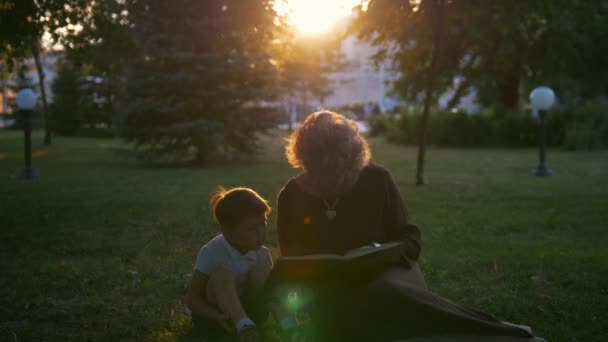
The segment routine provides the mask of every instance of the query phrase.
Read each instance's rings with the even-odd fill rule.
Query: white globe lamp
[[[545,160],[546,158],[546,121],[547,111],[555,104],[555,93],[551,88],[544,86],[539,86],[530,92],[530,99],[533,111],[538,113],[538,116],[540,120],[539,131],[539,158],[540,160],[538,168],[532,172],[537,176],[549,176],[552,174],[552,170],[546,166]]]

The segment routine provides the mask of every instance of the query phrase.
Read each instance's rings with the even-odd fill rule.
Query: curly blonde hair
[[[287,140],[286,151],[286,156],[291,166],[295,168],[302,168],[306,177],[306,182],[312,192],[321,195],[334,195],[353,185],[356,181],[362,169],[369,164],[371,153],[368,143],[360,133],[357,123],[337,113],[326,110],[322,110],[309,115],[303,123],[290,136]]]

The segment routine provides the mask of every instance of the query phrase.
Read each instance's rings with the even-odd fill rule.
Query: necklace
[[[335,219],[337,215],[336,207],[339,201],[339,198],[337,198],[330,204],[325,198],[321,198],[326,208],[325,214],[328,219],[331,220]]]

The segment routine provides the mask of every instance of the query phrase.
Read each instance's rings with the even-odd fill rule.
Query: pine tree
[[[127,88],[129,101],[122,119],[120,132],[123,137],[155,155],[189,153],[199,162],[207,160],[210,154],[229,151],[241,153],[251,153],[257,150],[257,132],[268,126],[274,116],[273,111],[268,104],[274,103],[276,91],[276,73],[271,63],[269,54],[274,28],[274,14],[270,1],[250,0],[181,0],[171,1],[155,0],[147,2],[136,23],[136,37],[142,54],[141,58],[131,63],[128,69]]]
[[[91,110],[95,105],[91,96],[84,91],[84,79],[76,66],[66,60],[59,67],[57,75],[52,87],[54,98],[50,108],[51,113],[54,119],[54,128],[56,133],[69,136],[77,134],[85,123],[91,123],[87,120],[90,115]]]

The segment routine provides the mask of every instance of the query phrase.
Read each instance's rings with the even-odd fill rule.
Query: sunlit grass
[[[125,146],[119,141],[57,137],[47,153],[33,160],[40,177],[30,183],[13,178],[22,167],[22,136],[17,132],[0,131],[0,155],[11,156],[0,160],[0,263],[3,274],[0,278],[0,340],[80,340],[174,340],[187,336],[189,326],[181,302],[198,248],[216,233],[206,206],[208,195],[219,186],[247,185],[256,189],[276,207],[276,196],[287,179],[295,174],[283,157],[281,136],[277,134],[264,139],[268,148],[256,159],[201,168],[150,168],[115,154],[116,150]],[[505,320],[528,324],[549,341],[600,341],[608,339],[603,322],[608,301],[608,235],[605,231],[608,220],[608,152],[573,153],[550,150],[547,163],[556,172],[550,179],[530,176],[538,161],[535,149],[429,149],[426,170],[427,186],[417,188],[414,183],[416,149],[391,145],[372,138],[374,159],[390,169],[423,233],[422,267],[431,289],[451,299],[490,312]],[[41,133],[34,134],[33,150],[43,150]],[[277,246],[273,216],[268,245]]]

